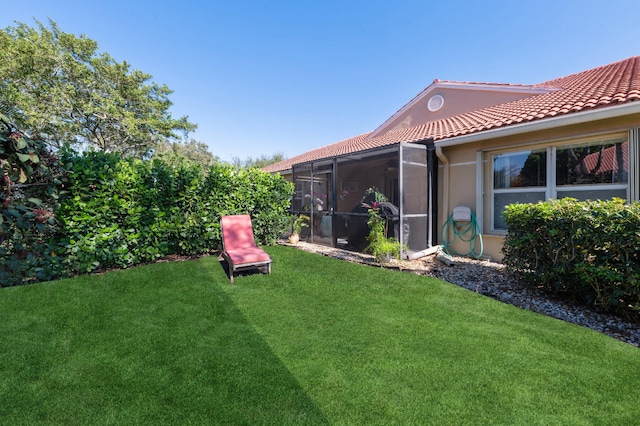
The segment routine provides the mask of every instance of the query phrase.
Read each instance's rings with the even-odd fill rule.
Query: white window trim
[[[494,163],[494,156],[527,150],[542,149],[544,147],[534,148],[529,146],[511,147],[502,150],[498,149],[486,151],[490,165],[491,181],[491,188],[489,213],[490,217],[489,227],[493,235],[507,235],[507,229],[495,229],[495,194],[508,193],[523,193],[544,192],[545,200],[558,199],[558,190],[584,191],[615,190],[626,189],[627,201],[640,201],[640,159],[640,128],[628,130],[629,156],[627,183],[619,184],[573,185],[557,186],[556,165],[557,148],[569,145],[587,144],[601,140],[614,139],[623,135],[619,133],[594,135],[584,138],[556,141],[551,145],[546,147],[547,175],[547,187],[504,188],[495,190],[495,174],[493,169]],[[479,152],[477,162],[481,166],[483,152]],[[476,185],[477,196],[481,198],[482,191]],[[483,211],[479,202],[477,211]]]
[[[557,176],[555,165],[556,161],[557,146],[553,146],[547,149],[547,185],[546,196],[545,200],[553,199],[557,199],[557,192],[556,188]]]
[[[628,179],[629,183],[628,196],[629,201],[640,201],[640,130],[639,128],[629,129],[629,150]]]
[[[572,191],[577,192],[586,191],[590,191],[613,190],[628,189],[629,185],[624,183],[618,183],[614,184],[604,184],[582,185],[571,185],[557,186],[555,187],[556,191],[554,192]],[[626,198],[629,200],[628,191],[627,192]]]

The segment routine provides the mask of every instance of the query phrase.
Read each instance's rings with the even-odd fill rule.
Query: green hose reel
[[[475,259],[481,257],[483,252],[483,242],[478,223],[474,214],[469,207],[462,206],[454,208],[453,212],[447,219],[443,225],[441,232],[441,239],[445,252],[450,255],[463,256],[473,256]],[[469,251],[465,253],[458,252],[451,247],[459,240],[468,245]]]

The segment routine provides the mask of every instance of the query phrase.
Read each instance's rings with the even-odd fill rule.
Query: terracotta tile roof
[[[536,95],[522,99],[430,122],[422,125],[384,134],[367,139],[372,132],[367,133],[316,149],[265,168],[269,172],[288,170],[295,164],[318,160],[401,142],[413,142],[433,137],[436,141],[516,124],[530,122],[591,109],[602,108],[627,102],[640,100],[640,56],[639,56],[534,85],[533,87],[556,89],[550,92]]]
[[[309,151],[303,154],[293,157],[263,168],[266,172],[273,172],[291,169],[293,165],[342,155],[365,150],[376,146],[371,146],[371,140],[366,139],[372,132],[368,132],[336,143],[335,143]]]

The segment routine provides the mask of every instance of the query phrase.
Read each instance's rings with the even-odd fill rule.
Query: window
[[[627,199],[628,173],[628,143],[626,139],[616,139],[589,144],[578,144],[556,148],[556,191],[555,198],[572,197],[580,200],[595,199],[609,199],[615,197]]]
[[[546,186],[546,151],[521,151],[521,152],[502,154],[494,156],[494,188],[499,189]]]
[[[494,154],[492,158],[493,172],[492,203],[492,230],[506,230],[506,225],[502,218],[501,213],[507,205],[518,202],[527,203],[542,201],[552,198],[572,197],[581,200],[609,199],[615,197],[628,199],[628,160],[629,146],[627,138],[622,137],[591,142],[549,147],[544,149]]]
[[[506,229],[506,225],[502,218],[501,213],[507,205],[517,202],[528,203],[545,200],[547,179],[547,150],[530,150],[494,155],[493,159],[493,199],[492,208],[494,220],[492,229]]]
[[[557,185],[574,185],[597,184],[627,183],[628,142],[621,140],[593,144],[573,145],[556,148],[556,167]]]

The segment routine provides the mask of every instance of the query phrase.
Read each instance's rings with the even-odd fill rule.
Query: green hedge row
[[[512,271],[523,276],[526,280],[542,287],[552,293],[566,296],[609,312],[623,315],[635,321],[640,321],[640,202],[629,205],[620,199],[581,202],[570,198],[535,204],[516,204],[508,206],[504,213],[508,231],[503,250],[505,265]]]
[[[62,180],[59,203],[54,210],[58,225],[56,234],[29,247],[30,258],[23,257],[18,269],[4,270],[4,285],[12,285],[91,272],[97,269],[128,267],[170,255],[194,255],[214,252],[221,247],[220,216],[230,214],[251,214],[256,238],[260,244],[273,244],[289,223],[288,207],[293,193],[293,185],[279,176],[274,176],[257,169],[236,169],[228,165],[217,165],[204,170],[199,165],[187,164],[175,168],[160,161],[124,159],[117,155],[98,152],[75,153],[66,151],[59,158],[66,172]]]

